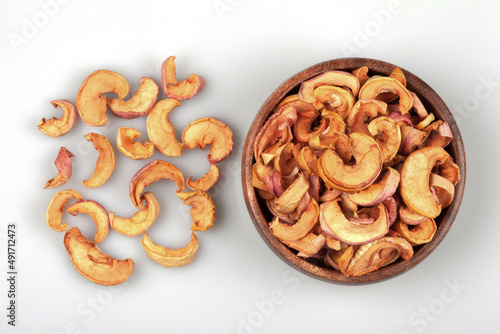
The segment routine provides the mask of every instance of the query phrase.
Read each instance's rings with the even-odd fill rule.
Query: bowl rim
[[[261,106],[249,128],[244,145],[242,156],[241,178],[246,206],[256,229],[269,248],[282,260],[295,269],[309,276],[332,283],[347,285],[360,285],[380,282],[400,275],[413,268],[427,258],[442,241],[452,225],[459,210],[465,189],[466,171],[466,161],[464,145],[458,126],[452,114],[440,96],[426,83],[418,77],[404,68],[384,61],[368,58],[337,58],[313,65],[293,75],[276,88]],[[253,143],[259,130],[275,109],[277,103],[299,87],[301,82],[312,78],[326,71],[337,70],[350,72],[362,66],[368,66],[370,74],[390,75],[393,69],[398,68],[402,70],[407,80],[407,87],[419,97],[429,112],[433,112],[437,118],[447,121],[454,136],[453,140],[446,148],[460,169],[460,181],[455,187],[455,195],[453,201],[449,207],[443,210],[441,214],[436,220],[438,228],[431,242],[414,248],[416,252],[410,261],[399,260],[388,266],[362,276],[348,277],[336,270],[320,266],[298,256],[274,236],[270,231],[257,195],[251,183],[252,173],[252,166],[255,161],[253,153]]]

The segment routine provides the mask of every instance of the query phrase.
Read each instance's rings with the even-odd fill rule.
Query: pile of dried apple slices
[[[184,149],[211,147],[207,159],[211,169],[200,178],[194,181],[191,177],[185,181],[183,174],[173,163],[157,159],[148,163],[137,172],[130,181],[129,189],[131,201],[138,211],[130,217],[121,217],[112,212],[108,212],[96,201],[84,199],[77,190],[69,189],[57,192],[50,201],[46,215],[47,224],[55,231],[65,231],[64,244],[70,259],[77,271],[90,281],[104,285],[114,285],[126,281],[135,268],[133,259],[118,260],[100,251],[98,244],[108,236],[110,227],[125,236],[134,237],[142,234],[142,245],[149,258],[165,267],[185,266],[194,260],[198,247],[198,238],[193,231],[207,231],[215,222],[215,205],[207,192],[219,181],[220,173],[217,164],[229,156],[233,148],[233,132],[224,122],[211,117],[203,117],[188,124],[184,130],[180,142],[175,136],[174,126],[169,120],[169,115],[175,107],[180,107],[180,101],[192,98],[205,87],[205,78],[192,73],[188,79],[178,82],[176,76],[175,57],[171,56],[163,62],[161,74],[162,87],[167,98],[158,101],[160,89],[152,78],[142,78],[139,88],[129,100],[123,100],[129,93],[129,84],[123,76],[112,71],[100,70],[89,75],[82,84],[77,94],[75,106],[67,100],[52,100],[53,107],[60,107],[64,113],[61,118],[43,119],[38,125],[39,130],[52,138],[68,134],[79,116],[88,126],[104,126],[109,122],[106,113],[108,108],[115,117],[129,119],[146,116],[148,140],[140,141],[141,134],[136,128],[120,127],[117,132],[116,144],[118,151],[131,159],[141,160],[150,158],[156,150],[169,157],[180,157]],[[146,187],[161,179],[169,179],[176,183],[178,197],[188,206],[192,206],[190,213],[193,221],[191,239],[185,247],[178,249],[170,249],[154,243],[146,232],[157,219],[161,208],[153,192],[143,192]],[[91,132],[84,137],[92,143],[99,154],[92,176],[81,183],[88,188],[97,188],[103,185],[113,173],[116,164],[115,151],[106,136]],[[73,174],[71,158],[75,157],[67,148],[61,147],[54,163],[59,173],[45,184],[45,188],[54,188],[65,184]],[[97,230],[93,242],[83,235],[78,227],[70,228],[62,219],[64,211],[75,216],[79,213],[89,215],[96,224]],[[117,98],[106,97],[105,93],[116,93]],[[192,191],[185,191],[186,184]]]
[[[400,258],[410,260],[414,253],[413,247],[430,242],[437,229],[435,218],[453,201],[455,186],[460,180],[459,168],[444,148],[454,139],[449,125],[428,112],[418,96],[407,88],[404,73],[398,67],[388,76],[370,75],[369,67],[363,66],[350,73],[346,71],[328,71],[302,83],[297,94],[285,97],[274,110],[256,137],[253,147],[255,162],[252,168],[252,184],[259,196],[263,199],[274,218],[268,224],[273,235],[303,258],[314,258],[347,276],[360,276],[393,263]]]

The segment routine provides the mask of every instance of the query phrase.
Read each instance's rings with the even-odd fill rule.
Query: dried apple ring
[[[345,86],[351,89],[353,97],[357,95],[360,87],[360,83],[357,77],[350,73],[342,71],[327,71],[309,80],[303,82],[300,87],[298,95],[300,100],[310,103],[314,103],[314,92],[315,88],[325,85],[329,85],[342,87]]]
[[[437,229],[434,219],[430,218],[426,218],[424,221],[417,225],[410,225],[406,224],[399,220],[394,224],[394,229],[413,246],[427,243],[431,241]]]
[[[109,141],[105,136],[95,133],[90,133],[84,136],[86,137],[87,141],[91,141],[96,149],[99,153],[99,156],[96,162],[96,167],[90,179],[82,182],[83,185],[88,188],[96,188],[102,186],[109,178],[113,172],[116,164],[115,158],[114,151]]]
[[[327,110],[337,112],[344,120],[348,116],[352,109],[355,101],[353,95],[345,89],[335,86],[324,85],[318,87],[314,89],[313,95],[315,99],[314,106],[319,109],[325,105]]]
[[[61,136],[67,134],[71,130],[75,123],[77,118],[77,113],[76,109],[70,101],[64,100],[55,100],[50,102],[55,108],[60,107],[63,111],[63,115],[60,119],[54,118],[47,120],[44,118],[40,121],[37,127],[42,132],[47,135],[52,137],[56,137]]]
[[[165,267],[177,267],[186,265],[192,262],[195,258],[198,247],[198,239],[192,231],[190,241],[185,247],[178,249],[170,249],[153,243],[146,232],[145,232],[142,240],[142,244],[149,258]]]
[[[108,98],[107,101],[109,107],[114,116],[125,119],[131,119],[147,115],[156,102],[159,92],[159,88],[152,78],[144,77],[140,79],[141,83],[133,97],[126,101],[120,99]]]
[[[189,123],[183,131],[182,138],[185,148],[190,150],[196,147],[204,150],[207,145],[210,145],[210,152],[207,158],[210,164],[214,164],[224,160],[232,151],[234,143],[233,140],[233,134],[230,128],[223,122],[215,118],[209,117],[205,117]]]
[[[393,77],[374,76],[369,79],[366,82],[361,88],[358,95],[359,100],[370,99],[376,99],[379,94],[388,92],[396,94],[399,96],[399,111],[403,114],[407,114],[412,107],[413,99],[411,95],[404,85],[400,81]]]
[[[177,167],[170,163],[162,160],[154,160],[139,170],[133,177],[129,186],[129,191],[132,202],[137,209],[142,209],[143,205],[141,201],[141,194],[144,188],[157,181],[163,179],[170,179],[174,181],[177,187],[177,193],[185,189],[183,174]]]
[[[54,230],[60,232],[67,230],[69,227],[67,223],[62,223],[62,217],[64,208],[70,200],[74,198],[77,201],[83,200],[81,194],[77,191],[72,189],[68,189],[59,192],[55,194],[49,203],[46,214],[46,219],[49,226]]]
[[[64,147],[61,147],[59,151],[58,155],[54,163],[58,171],[56,177],[46,182],[44,188],[52,188],[57,187],[66,183],[72,175],[72,163],[70,158],[75,156]]]
[[[86,214],[90,216],[94,222],[97,228],[95,235],[94,243],[99,243],[108,235],[109,231],[109,220],[108,215],[105,209],[98,203],[92,200],[80,200],[67,207],[65,211],[74,216],[76,216],[80,213]]]
[[[66,232],[64,239],[64,244],[73,265],[80,274],[92,282],[103,285],[115,285],[126,281],[134,270],[134,263],[132,259],[118,260],[101,252],[96,244],[85,238],[76,226]]]
[[[192,206],[192,209],[190,210],[190,214],[193,220],[193,223],[191,227],[191,231],[205,231],[209,229],[213,224],[215,220],[215,206],[213,201],[207,193],[203,191],[194,191],[192,192],[185,191],[176,193],[178,197],[183,200],[184,205]]]
[[[137,212],[131,218],[123,218],[115,215],[114,212],[109,212],[109,221],[113,229],[125,236],[134,237],[147,231],[157,218],[161,210],[161,206],[152,192],[146,192],[141,197],[146,203],[145,207]]]
[[[361,191],[354,193],[347,194],[350,200],[358,205],[367,207],[377,205],[393,195],[396,191],[399,185],[400,179],[400,173],[396,170],[390,167],[385,167],[381,173],[381,178],[373,183],[367,188]]]
[[[365,100],[358,100],[354,105],[351,112],[348,116],[346,120],[346,133],[360,132],[370,136],[370,132],[366,120],[369,122],[378,116],[387,114],[387,104],[382,101],[371,99]]]
[[[294,136],[297,141],[307,143],[311,137],[315,136],[320,134],[327,129],[328,125],[328,120],[325,119],[321,119],[319,126],[314,130],[311,131],[311,125],[320,115],[317,111],[311,110],[306,110],[304,111],[297,112],[297,119],[293,127],[293,132]]]
[[[119,99],[123,99],[128,95],[130,88],[126,79],[116,72],[105,70],[98,70],[88,76],[81,85],[76,98],[76,105],[79,115],[85,123],[91,126],[104,126],[108,124],[108,119],[106,115],[107,105],[107,98],[102,94],[109,93],[116,93]]]
[[[186,180],[186,184],[190,189],[194,190],[207,191],[213,187],[220,179],[220,171],[218,167],[214,164],[210,164],[210,170],[197,180],[193,180],[191,176]]]
[[[204,87],[206,83],[205,79],[201,76],[195,74],[191,74],[187,80],[182,80],[181,82],[177,82],[176,75],[175,56],[171,56],[164,61],[162,65],[162,86],[165,93],[168,97],[178,100],[185,100],[191,98],[201,91]]]
[[[141,134],[139,130],[129,127],[119,127],[117,134],[116,145],[118,150],[123,154],[128,157],[135,160],[141,160],[149,158],[154,152],[154,144],[147,140],[143,143],[139,141],[134,141],[134,139],[140,138]]]
[[[388,163],[395,157],[399,150],[401,143],[401,133],[399,125],[392,119],[387,116],[380,116],[371,121],[368,126],[369,133],[373,136],[379,147],[381,151],[383,163]]]
[[[311,231],[314,226],[318,222],[319,216],[319,204],[312,198],[307,208],[301,215],[299,220],[295,224],[282,223],[278,217],[275,217],[270,226],[271,230],[276,237],[280,239],[291,240],[297,240],[304,237]]]
[[[360,86],[363,86],[365,82],[369,79],[368,73],[369,69],[367,66],[363,66],[353,71],[352,74],[356,76],[358,79],[360,83]]]
[[[172,123],[168,119],[170,113],[176,106],[180,106],[180,102],[174,99],[166,99],[157,102],[153,108],[149,113],[147,117],[147,130],[149,138],[156,148],[163,154],[167,156],[176,157],[181,156],[184,146],[184,144],[177,141]]]

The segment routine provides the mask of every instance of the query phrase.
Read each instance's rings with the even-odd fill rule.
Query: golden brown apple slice
[[[385,200],[393,195],[396,191],[399,185],[400,179],[400,173],[396,170],[389,167],[385,167],[381,173],[381,177],[377,181],[373,183],[367,188],[361,191],[354,193],[348,194],[350,200],[358,205],[363,206],[373,206],[383,202]]]
[[[109,212],[109,221],[113,229],[125,236],[134,237],[147,231],[157,218],[161,210],[161,206],[152,192],[146,192],[141,197],[146,203],[145,207],[137,212],[131,218],[123,218],[115,215],[114,212]]]
[[[281,240],[285,245],[298,251],[304,254],[314,254],[318,252],[323,248],[326,243],[325,237],[321,234],[318,235],[310,231],[306,236],[297,240]]]
[[[65,207],[70,200],[74,198],[77,201],[83,200],[81,194],[77,191],[72,189],[68,189],[59,192],[55,194],[49,203],[46,214],[46,219],[49,226],[54,230],[59,232],[67,230],[69,227],[67,223],[63,223],[62,220],[63,211]]]
[[[350,73],[342,71],[327,71],[309,80],[302,82],[298,93],[299,99],[305,102],[310,103],[314,103],[314,92],[315,88],[325,85],[337,86],[341,87],[345,86],[351,89],[353,97],[357,95],[360,87],[360,83],[356,76]]]
[[[190,189],[194,190],[207,191],[213,187],[220,179],[220,171],[218,167],[214,164],[210,164],[210,170],[206,173],[200,178],[194,181],[191,176],[186,180],[186,184]]]
[[[91,126],[104,126],[108,124],[108,119],[106,115],[107,105],[107,98],[102,94],[109,93],[116,93],[119,99],[123,99],[128,95],[130,88],[126,79],[116,72],[105,70],[98,70],[88,76],[81,85],[76,98],[76,105],[79,115],[85,123]]]
[[[185,191],[181,192],[177,192],[177,196],[183,200],[184,205],[191,206],[190,214],[193,220],[193,223],[191,227],[191,231],[205,231],[209,229],[213,224],[215,220],[215,206],[213,201],[207,193],[203,191],[193,191],[191,192]]]
[[[367,66],[363,66],[361,67],[356,69],[351,73],[357,77],[360,83],[360,87],[361,85],[362,87],[369,78],[368,73],[369,69]]]
[[[284,145],[283,145],[277,150],[275,159],[274,160],[274,167],[281,175],[285,176],[289,176],[294,170],[298,165],[297,161],[294,158],[292,152],[294,148],[294,144],[290,142]]]
[[[101,252],[96,244],[85,238],[76,226],[66,232],[64,239],[64,244],[73,265],[80,274],[92,282],[103,285],[115,285],[126,281],[134,270],[134,263],[132,259],[118,260]]]
[[[134,139],[139,139],[142,133],[138,130],[130,127],[119,127],[117,134],[116,145],[118,150],[123,154],[128,157],[134,160],[141,160],[146,159],[153,155],[154,151],[154,144],[147,140],[143,143],[139,141],[134,141]]]
[[[349,264],[351,260],[354,255],[356,249],[355,246],[350,245],[346,248],[345,249],[341,254],[337,261],[339,269],[343,274],[347,276],[346,271]]]
[[[108,98],[107,101],[109,107],[112,113],[117,117],[124,119],[131,119],[147,115],[156,102],[159,92],[159,88],[152,78],[144,77],[140,79],[141,83],[133,97],[126,101],[122,99]]]
[[[403,205],[401,205],[399,209],[399,217],[401,221],[409,225],[417,225],[428,219],[428,218],[413,211],[407,207]]]
[[[437,174],[445,178],[450,181],[453,185],[456,185],[460,180],[460,169],[458,165],[456,165],[453,161],[453,159],[450,155],[450,157],[437,167]]]
[[[330,112],[326,110],[323,110],[321,114],[322,119],[326,120],[328,125],[326,129],[319,134],[319,136],[324,136],[326,137],[335,136],[334,134],[338,132],[343,133],[345,133],[346,128],[346,124],[343,119],[341,115],[335,112]]]
[[[225,159],[232,151],[234,143],[233,140],[233,134],[230,128],[223,122],[215,118],[209,117],[205,117],[189,123],[183,131],[182,138],[185,148],[190,150],[196,147],[204,150],[207,145],[210,145],[210,152],[207,158],[210,164],[215,164]]]
[[[356,163],[351,164],[347,164],[331,149],[326,149],[318,160],[318,166],[319,174],[327,186],[349,192],[355,192],[366,188],[375,181],[382,169],[382,159],[379,147],[372,137],[360,133],[352,133],[350,137],[353,143],[351,153]]]
[[[312,175],[319,175],[319,172],[317,166],[317,157],[311,149],[307,146],[304,146],[299,152],[296,158],[296,160],[300,168],[304,171]]]
[[[453,200],[455,188],[452,182],[445,178],[437,174],[431,173],[430,176],[430,182],[431,190],[434,190],[442,208],[445,208],[449,206]]]
[[[72,175],[72,163],[70,158],[75,156],[64,147],[61,147],[54,163],[58,171],[56,177],[46,182],[44,189],[49,188],[53,188],[57,187],[66,183]]]
[[[95,133],[90,133],[84,136],[87,140],[92,142],[95,148],[99,152],[99,156],[96,162],[96,166],[90,179],[82,182],[83,185],[88,188],[96,188],[102,186],[109,178],[113,172],[116,164],[115,158],[114,151],[109,141],[105,136]]]
[[[354,102],[354,98],[352,94],[346,90],[342,88],[335,86],[326,85],[322,85],[314,89],[313,95],[315,100],[313,104],[316,108],[316,109],[320,109],[325,103],[328,110],[334,111],[340,115],[344,120],[349,114],[353,108]]]
[[[406,224],[399,220],[394,224],[394,229],[413,246],[427,243],[431,241],[437,229],[435,221],[431,218],[427,218],[421,223],[417,225],[410,225]]]
[[[302,214],[299,220],[295,224],[281,223],[278,217],[274,218],[270,226],[271,231],[276,237],[280,239],[291,240],[297,240],[307,235],[318,221],[319,215],[319,204],[312,198],[306,210]]]
[[[145,232],[142,240],[142,244],[149,258],[156,262],[165,267],[177,267],[186,265],[192,262],[195,258],[198,247],[198,239],[192,231],[190,241],[185,247],[178,249],[170,249],[156,244],[152,242],[147,233]]]
[[[174,85],[178,83],[177,79],[176,78],[176,68],[175,61],[176,57],[174,56],[169,56],[162,64],[161,74],[162,86],[164,91],[167,91],[167,85]]]
[[[162,65],[162,86],[165,93],[168,97],[178,100],[183,100],[190,99],[198,93],[205,87],[206,83],[205,79],[201,76],[195,74],[191,74],[187,79],[178,82],[176,78],[176,73],[175,56],[171,56],[164,61]]]
[[[162,160],[154,160],[143,167],[135,174],[131,180],[129,187],[129,191],[132,202],[137,209],[142,209],[143,205],[141,199],[141,194],[144,188],[157,181],[163,179],[170,179],[175,182],[177,189],[177,193],[185,189],[183,174],[177,167],[170,163]]]
[[[387,115],[387,104],[382,101],[372,99],[368,100],[358,100],[354,105],[351,112],[348,116],[346,120],[346,133],[360,132],[370,136],[370,132],[368,128],[368,123],[376,117],[382,115]]]
[[[396,122],[392,119],[386,116],[380,116],[371,121],[368,126],[369,133],[374,137],[381,151],[383,163],[388,163],[395,157],[399,150],[401,143],[401,133],[400,128]]]
[[[280,102],[275,108],[275,113],[283,107],[294,107],[295,111],[298,112],[310,110],[314,110],[315,108],[313,104],[309,103],[299,100],[299,98],[298,94],[295,94],[284,97]]]
[[[176,157],[181,155],[185,144],[179,142],[176,138],[173,124],[169,120],[169,114],[175,107],[181,105],[179,101],[174,99],[165,99],[157,102],[153,108],[149,113],[147,117],[147,130],[149,138],[156,148],[163,154],[167,156]]]
[[[312,123],[321,115],[317,111],[313,110],[305,110],[303,111],[297,112],[297,119],[293,127],[293,131],[296,141],[307,143],[311,137],[321,134],[328,126],[328,121],[322,118],[317,128],[312,130],[311,127]]]
[[[42,132],[47,135],[52,137],[56,137],[61,136],[67,134],[71,130],[75,123],[77,118],[77,113],[76,109],[70,101],[64,100],[55,100],[50,102],[55,108],[59,107],[63,110],[63,115],[60,119],[54,118],[47,120],[44,118],[40,121],[37,127]]]
[[[300,173],[296,180],[286,189],[282,195],[278,197],[275,201],[277,211],[282,212],[280,213],[284,214],[290,213],[296,209],[299,202],[307,191],[309,187],[309,182],[307,177],[302,173]]]
[[[273,177],[272,176],[274,172],[274,168],[270,166],[267,166],[261,162],[256,162],[252,167],[252,184],[255,188],[268,191],[267,190],[265,183],[268,175],[269,176]]]
[[[426,133],[411,126],[403,126],[399,129],[401,129],[401,143],[399,151],[402,155],[408,155],[418,149],[427,136]]]
[[[422,130],[430,124],[435,120],[435,117],[433,113],[430,113],[430,114],[417,124],[415,126],[416,129],[421,130]]]
[[[376,99],[380,94],[389,92],[399,95],[399,105],[401,114],[407,114],[412,107],[413,99],[409,92],[402,83],[395,78],[380,76],[372,76],[361,88],[358,95],[359,100],[372,99]]]
[[[337,239],[350,245],[357,245],[366,243],[377,239],[387,234],[389,226],[387,210],[383,204],[379,204],[371,209],[369,213],[370,217],[374,219],[373,223],[369,224],[356,224],[347,219],[342,210],[337,200],[320,204],[320,222],[323,233],[327,236],[331,238]]]
[[[403,200],[410,209],[424,216],[431,218],[437,217],[441,211],[441,205],[437,203],[433,194],[430,189],[429,180],[431,172],[435,165],[440,163],[448,159],[449,155],[442,147],[427,147],[418,150],[409,155],[405,161],[401,173],[400,192]]]
[[[74,216],[76,216],[80,213],[86,214],[90,216],[94,222],[97,228],[95,235],[94,242],[96,244],[100,242],[108,235],[109,231],[109,220],[108,215],[105,209],[98,203],[92,200],[80,200],[67,207],[65,211]]]
[[[441,119],[432,123],[425,127],[423,131],[428,134],[425,140],[422,144],[423,147],[430,146],[436,146],[445,147],[453,140],[453,135],[449,126],[447,122],[443,122]]]

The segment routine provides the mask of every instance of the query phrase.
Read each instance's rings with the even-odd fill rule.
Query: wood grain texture
[[[312,277],[329,282],[348,285],[356,285],[380,282],[397,276],[409,270],[427,258],[441,242],[451,227],[459,210],[465,188],[466,172],[466,160],[464,146],[458,126],[450,111],[444,102],[434,90],[417,76],[398,66],[379,60],[363,58],[342,58],[319,63],[293,75],[276,89],[263,104],[257,113],[250,127],[244,146],[242,158],[242,181],[245,200],[250,216],[258,232],[273,252],[286,263],[292,267]],[[272,217],[264,202],[259,198],[251,184],[252,172],[252,166],[255,161],[253,154],[253,144],[259,131],[276,106],[285,96],[297,93],[301,82],[312,78],[326,71],[333,70],[351,71],[364,65],[368,66],[370,76],[377,74],[388,76],[397,66],[403,71],[407,80],[407,88],[417,94],[428,111],[434,113],[436,118],[448,122],[455,139],[446,148],[456,163],[460,167],[461,181],[456,185],[455,196],[451,205],[443,211],[436,221],[438,228],[432,241],[425,245],[414,247],[414,257],[409,261],[399,260],[393,264],[362,276],[354,277],[346,277],[342,273],[326,267],[321,263],[314,260],[308,260],[298,257],[296,253],[279,241],[270,231],[268,224]]]

